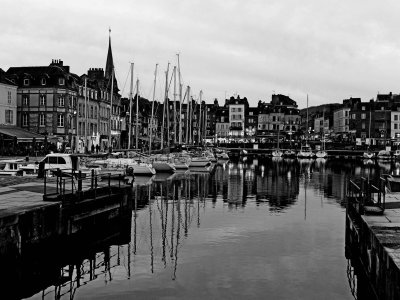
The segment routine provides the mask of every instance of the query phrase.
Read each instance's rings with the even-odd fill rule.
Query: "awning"
[[[0,134],[7,135],[10,139],[16,137],[18,141],[32,141],[34,137],[37,140],[35,141],[44,140],[45,137],[42,135],[22,129],[22,128],[11,126],[0,126]],[[4,138],[7,139],[7,137]]]

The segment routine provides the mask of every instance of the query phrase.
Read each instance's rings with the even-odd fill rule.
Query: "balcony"
[[[229,130],[243,130],[243,126],[231,126],[230,125]]]

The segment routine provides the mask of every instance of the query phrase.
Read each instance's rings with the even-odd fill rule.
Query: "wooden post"
[[[91,172],[91,189],[95,188],[94,187],[94,169],[92,169]]]
[[[78,191],[81,192],[82,190],[82,174],[81,169],[78,174]]]

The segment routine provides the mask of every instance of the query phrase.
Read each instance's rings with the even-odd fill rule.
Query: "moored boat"
[[[391,155],[390,151],[384,150],[380,150],[377,155],[377,159],[380,160],[391,160]]]
[[[301,146],[301,149],[297,155],[298,158],[311,158],[315,155],[314,154],[312,151],[310,146],[308,145],[303,145],[305,146]]]
[[[14,176],[22,174],[20,168],[22,164],[23,160],[21,159],[9,159],[7,160],[1,160],[0,163],[0,175],[3,176]]]
[[[276,149],[272,151],[272,156],[275,157],[281,157],[283,156],[283,152],[279,149]]]

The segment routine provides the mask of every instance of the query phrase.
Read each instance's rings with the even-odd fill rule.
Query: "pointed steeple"
[[[112,71],[114,67],[112,52],[111,43],[111,28],[109,28],[109,44],[107,57],[105,71],[105,78],[107,79],[111,79],[112,75]]]

